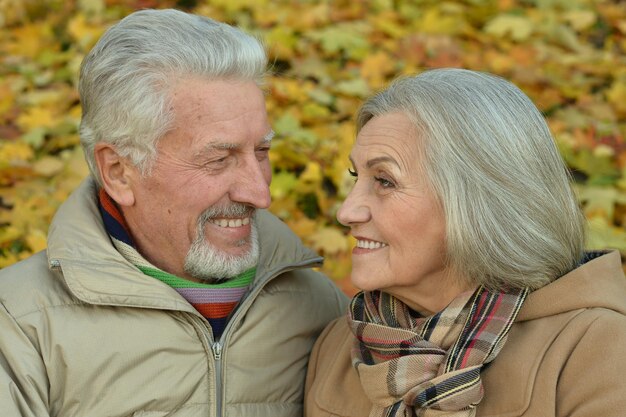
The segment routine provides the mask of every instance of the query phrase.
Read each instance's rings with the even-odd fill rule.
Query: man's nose
[[[230,192],[230,199],[235,202],[247,204],[256,208],[264,209],[269,207],[271,200],[269,187],[271,179],[271,169],[268,161],[259,161],[253,157],[247,160],[236,174],[237,178],[233,181]]]

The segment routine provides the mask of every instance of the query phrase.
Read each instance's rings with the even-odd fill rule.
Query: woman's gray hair
[[[512,83],[493,75],[461,69],[441,69],[428,71],[416,76],[398,79],[386,89],[367,100],[357,114],[357,131],[374,117],[399,111],[410,117],[417,129],[420,148],[421,171],[426,176],[444,211],[446,222],[447,261],[452,270],[473,284],[481,284],[492,289],[529,287],[536,290],[573,269],[583,256],[585,236],[585,221],[571,186],[571,177],[562,159],[544,118],[528,97]]]
[[[96,180],[101,183],[94,156],[94,147],[99,142],[106,142],[114,145],[121,156],[128,158],[146,175],[155,157],[157,141],[170,130],[173,119],[168,88],[182,77],[199,78],[209,80],[250,80],[261,84],[267,68],[267,55],[260,41],[236,28],[205,17],[171,10],[142,10],[131,14],[107,30],[83,61],[80,72],[79,87],[82,109],[80,135],[89,169]]]

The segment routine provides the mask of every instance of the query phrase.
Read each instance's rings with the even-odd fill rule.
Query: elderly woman
[[[349,227],[357,243],[353,253],[352,282],[363,291],[354,297],[347,316],[332,323],[319,338],[310,361],[306,392],[306,416],[531,416],[622,417],[626,415],[626,283],[618,252],[584,252],[585,222],[571,188],[569,176],[541,113],[517,87],[496,76],[465,70],[431,70],[414,77],[400,79],[362,105],[357,118],[358,136],[351,154],[355,184],[338,213],[339,222]]]

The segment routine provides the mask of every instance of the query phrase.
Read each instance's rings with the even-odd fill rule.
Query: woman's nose
[[[356,185],[350,192],[337,212],[337,218],[339,222],[345,226],[350,226],[361,223],[364,223],[370,220],[371,213],[369,208],[362,193],[358,192]]]

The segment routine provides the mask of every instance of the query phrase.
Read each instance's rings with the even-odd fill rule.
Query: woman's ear
[[[135,198],[132,186],[133,179],[137,177],[137,168],[130,163],[127,159],[119,155],[115,147],[110,144],[101,142],[95,145],[94,154],[97,167],[102,182],[102,186],[110,197],[120,206],[131,206],[135,203]]]

